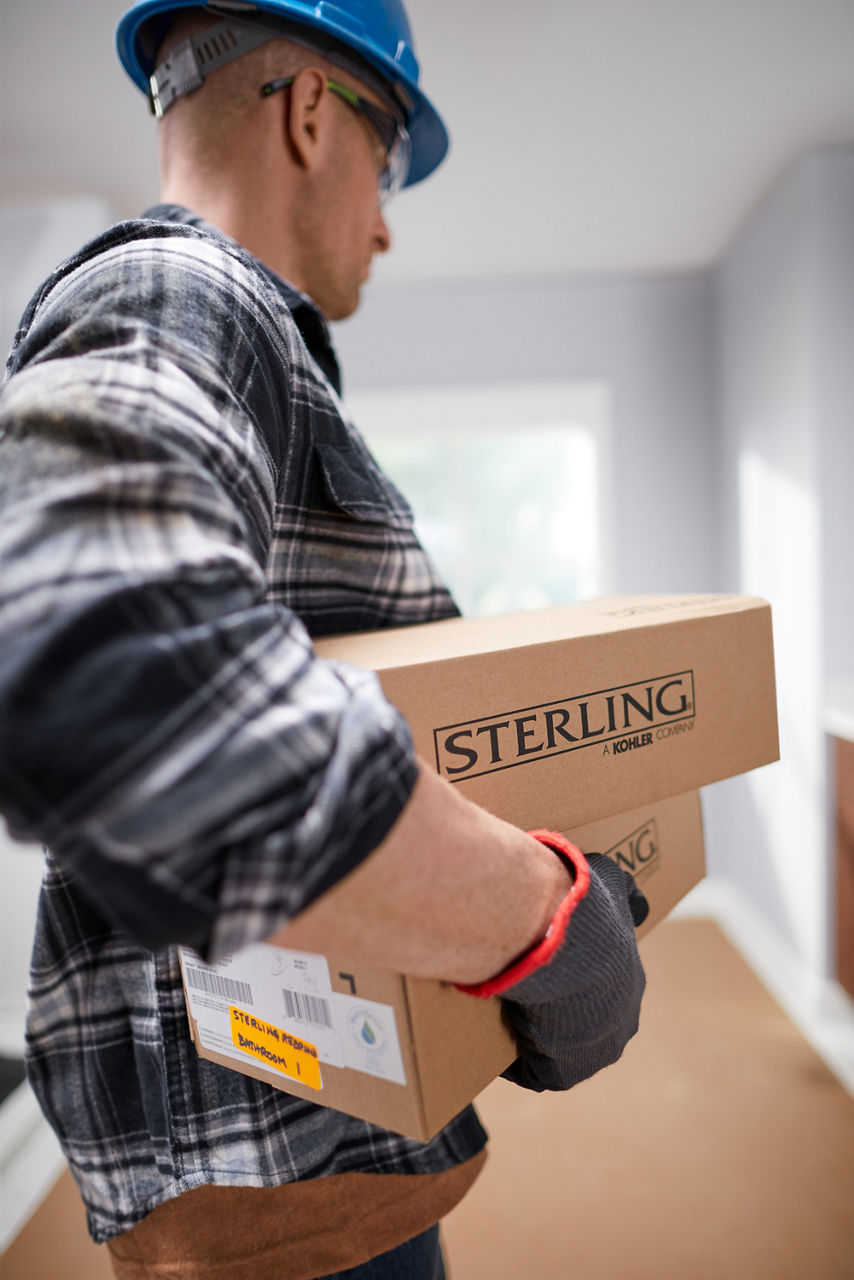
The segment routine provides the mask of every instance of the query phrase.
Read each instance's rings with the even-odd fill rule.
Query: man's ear
[[[305,67],[296,75],[289,91],[289,108],[286,125],[289,142],[299,163],[306,169],[314,168],[328,129],[329,93],[324,73],[316,67]]]

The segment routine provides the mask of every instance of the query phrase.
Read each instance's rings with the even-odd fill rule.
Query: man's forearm
[[[414,793],[389,834],[374,852],[354,871],[268,941],[295,949],[326,951],[336,948],[409,974],[466,983],[481,982],[501,970],[543,936],[569,885],[569,874],[557,857],[532,837],[466,800],[459,792],[422,763]]]

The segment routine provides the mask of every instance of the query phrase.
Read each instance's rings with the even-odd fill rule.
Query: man
[[[33,957],[28,1073],[83,1194],[93,1238],[108,1241],[117,1277],[249,1277],[261,1263],[276,1278],[441,1276],[436,1224],[469,1188],[483,1164],[485,1136],[471,1107],[427,1145],[401,1138],[198,1059],[189,1038],[174,943],[196,946],[208,960],[262,939],[311,951],[335,946],[414,974],[457,982],[476,994],[504,994],[521,1052],[508,1077],[530,1088],[566,1088],[617,1058],[636,1028],[643,981],[632,929],[642,903],[629,877],[547,833],[525,834],[472,805],[415,758],[407,726],[366,673],[315,658],[310,636],[451,617],[457,610],[414,536],[409,508],[370,457],[339,401],[338,371],[326,324],[355,310],[374,255],[391,247],[381,200],[432,172],[448,148],[444,126],[420,89],[408,25],[398,0],[340,0],[333,9],[287,0],[201,6],[144,0],[119,25],[119,56],[139,84],[149,72],[159,123],[163,204],[87,245],[44,284],[22,320],[1,401],[0,803],[14,833],[43,841],[49,852]]]

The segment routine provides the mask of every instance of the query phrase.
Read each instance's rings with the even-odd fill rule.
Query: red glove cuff
[[[572,913],[588,891],[590,879],[589,867],[582,852],[561,834],[543,830],[535,830],[528,833],[555,852],[574,873],[574,881],[569,891],[557,909],[543,938],[509,966],[493,977],[479,984],[454,984],[464,993],[484,998],[501,994],[545,964],[549,963],[561,945]]]

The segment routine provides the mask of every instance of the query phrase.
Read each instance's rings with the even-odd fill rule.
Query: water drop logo
[[[377,1041],[377,1036],[369,1020],[365,1017],[361,1031],[361,1037],[366,1044],[373,1047]]]
[[[351,1038],[359,1047],[361,1052],[372,1057],[384,1054],[388,1045],[388,1036],[380,1015],[373,1009],[361,1005],[348,1014],[348,1028]]]

